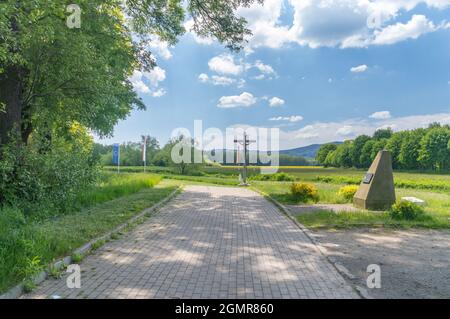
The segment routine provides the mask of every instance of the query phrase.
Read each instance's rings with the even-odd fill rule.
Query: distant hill
[[[288,150],[284,150],[280,151],[280,154],[285,154],[293,156],[301,156],[306,158],[310,158],[314,159],[315,158],[318,151],[323,144],[313,144],[311,145]],[[342,144],[342,142],[332,142],[330,143],[324,143],[327,144]]]
[[[329,143],[319,144],[308,145],[310,146],[301,147],[293,149],[286,150],[282,150],[278,153],[281,155],[282,154],[291,156],[300,157],[307,159],[309,162],[311,159],[315,159],[317,153],[321,146],[325,144],[342,144],[342,142],[333,142]],[[216,150],[215,153],[218,158],[222,158],[225,159],[225,154],[227,153],[231,153],[231,154],[235,151],[229,150]],[[250,153],[254,153],[256,151],[250,151]],[[233,155],[231,155],[232,159]]]

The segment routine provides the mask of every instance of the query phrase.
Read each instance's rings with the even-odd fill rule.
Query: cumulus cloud
[[[249,107],[253,105],[257,102],[257,100],[252,94],[247,92],[243,92],[241,95],[235,96],[224,96],[220,98],[217,106],[221,108],[226,108],[245,107]]]
[[[133,74],[129,79],[137,93],[150,94],[154,97],[160,97],[166,94],[166,90],[159,88],[159,84],[166,79],[166,74],[165,70],[157,66],[150,72],[143,72],[135,70]]]
[[[256,69],[261,73],[254,78],[263,79],[267,77],[276,76],[276,72],[273,67],[258,60],[253,63],[246,63],[243,59],[237,60],[230,54],[221,54],[210,59],[208,64],[210,71],[223,75],[232,76],[236,76],[241,75],[251,69]]]
[[[212,58],[208,63],[209,69],[212,71],[220,74],[237,75],[241,74],[244,70],[243,66],[239,64],[236,64],[232,55],[228,54],[223,54]]]
[[[253,34],[249,39],[249,44],[245,52],[251,53],[258,47],[278,48],[291,43],[295,43],[313,48],[324,46],[337,46],[342,48],[355,47],[366,47],[372,45],[384,45],[393,44],[408,39],[415,39],[426,33],[450,26],[447,22],[437,27],[423,15],[413,16],[410,21],[404,24],[395,20],[404,12],[409,12],[422,4],[440,10],[447,8],[450,4],[450,0],[339,0],[266,0],[263,6],[257,3],[247,8],[239,8],[238,13],[247,19]],[[287,12],[294,12],[290,23],[283,22],[281,18]],[[286,5],[290,7],[289,11],[285,10]]]
[[[391,115],[389,111],[378,111],[380,112],[376,112],[370,115],[369,117],[373,119],[387,119],[391,118]]]
[[[372,44],[381,45],[393,44],[407,39],[416,39],[423,34],[435,31],[437,27],[423,15],[415,15],[405,24],[401,23],[397,23],[393,25],[388,26],[383,29],[375,31],[375,37],[372,41],[371,40]]]
[[[281,106],[285,104],[285,101],[282,99],[278,97],[274,97],[270,99],[269,100],[269,106],[272,107],[277,107]]]
[[[268,120],[272,121],[285,121],[294,122],[298,122],[303,120],[303,117],[298,115],[292,115],[294,116],[283,117],[281,116],[277,117],[273,117]]]
[[[368,70],[368,66],[366,65],[358,65],[360,66],[353,67],[349,70],[353,73],[363,73],[367,71]]]

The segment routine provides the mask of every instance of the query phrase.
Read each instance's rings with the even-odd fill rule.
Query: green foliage
[[[387,139],[391,138],[393,134],[393,130],[390,128],[386,128],[388,129],[380,129],[376,130],[374,134],[373,135],[373,139],[376,140]]]
[[[437,170],[443,170],[450,167],[450,153],[448,149],[448,144],[450,140],[450,128],[442,127],[439,126],[429,129],[421,141],[421,146],[418,160],[422,162],[424,166],[430,167]]]
[[[53,278],[56,279],[60,279],[62,277],[63,273],[62,269],[60,268],[58,268],[53,265],[51,265],[48,270],[48,275]]]
[[[450,154],[448,146],[450,142],[450,126],[446,125],[442,126],[437,123],[433,123],[428,129],[418,129],[394,133],[389,129],[377,130],[374,134],[373,138],[363,135],[356,138],[353,142],[349,141],[337,146],[335,150],[328,151],[329,146],[324,145],[319,151],[317,160],[322,164],[326,166],[349,168],[349,167],[364,168],[368,168],[371,164],[380,150],[386,149],[391,152],[393,163],[393,168],[398,169],[430,169],[438,171],[447,170],[450,166]],[[325,161],[323,159],[326,153]]]
[[[300,202],[305,203],[309,201],[318,202],[319,198],[319,194],[317,189],[315,185],[306,183],[299,183],[295,182],[290,185],[290,192],[292,196],[296,201]]]
[[[401,201],[393,205],[389,212],[391,217],[396,220],[415,220],[423,218],[425,215],[424,209],[421,207],[413,203],[406,201]]]
[[[39,139],[37,134],[28,145],[12,142],[0,150],[0,203],[20,207],[28,214],[32,214],[36,210],[40,207],[45,207],[47,212],[54,214],[65,211],[70,208],[80,191],[88,187],[94,183],[98,175],[98,170],[91,156],[92,144],[90,138],[86,140],[87,132],[78,126],[73,126],[67,138],[53,136],[51,149],[47,149],[46,143]]]
[[[160,178],[147,174],[137,174],[133,177],[128,174],[115,175],[108,175],[114,187],[108,191],[108,178],[103,178],[98,187],[89,189],[91,193],[98,192],[103,195],[96,196],[90,193],[89,198],[97,200],[84,202],[84,209],[80,211],[72,211],[56,218],[46,217],[46,213],[35,211],[31,216],[24,214],[21,209],[9,207],[0,208],[0,292],[25,279],[33,287],[30,277],[42,270],[42,265],[47,265],[56,258],[71,254],[73,250],[125,222],[137,213],[157,202],[172,192],[174,188],[149,188],[140,181],[143,177],[159,181]],[[72,257],[75,264],[83,258],[75,253]],[[118,187],[121,177],[124,181],[123,190]],[[139,187],[135,187],[132,182],[135,178]],[[33,216],[40,216],[39,220]]]
[[[82,254],[76,253],[72,255],[71,258],[72,263],[80,263],[84,258],[84,256]]]
[[[351,202],[358,189],[358,186],[352,185],[347,185],[349,186],[344,186],[340,188],[337,194],[339,196],[344,198],[347,202]]]
[[[326,159],[329,153],[334,151],[337,149],[337,145],[335,144],[325,144],[321,146],[317,153],[316,157],[316,161],[320,164],[324,165],[326,163]]]
[[[138,143],[134,142],[128,142],[120,144],[120,166],[143,166],[142,151],[144,140],[144,136],[142,136],[142,140]],[[107,145],[95,144],[93,152],[95,157],[99,159],[101,166],[109,166],[114,165],[112,162],[112,145]],[[160,151],[159,142],[153,137],[147,136],[146,143],[147,146],[146,151],[146,161],[147,165],[151,165],[154,161],[156,154]]]
[[[311,165],[311,161],[302,156],[296,156],[284,154],[279,154],[279,165],[282,166],[306,166]]]
[[[361,156],[362,150],[364,146],[370,139],[370,137],[366,135],[362,135],[357,137],[354,141],[350,151],[351,159],[353,166],[360,168],[364,167],[363,163],[361,163]]]

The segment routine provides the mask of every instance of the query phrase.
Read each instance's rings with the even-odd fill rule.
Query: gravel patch
[[[352,283],[365,287],[368,275],[367,266],[374,263],[381,267],[381,288],[367,289],[371,297],[383,299],[398,298],[450,298],[450,231],[417,230],[359,229],[338,231],[324,230],[313,231],[313,236],[327,249],[327,253],[344,266],[355,276]]]

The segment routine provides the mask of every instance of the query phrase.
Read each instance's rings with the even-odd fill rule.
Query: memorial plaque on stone
[[[393,175],[391,154],[388,151],[384,150],[379,152],[377,156],[362,181],[360,186],[353,199],[354,206],[359,208],[371,210],[388,210],[396,201]]]

